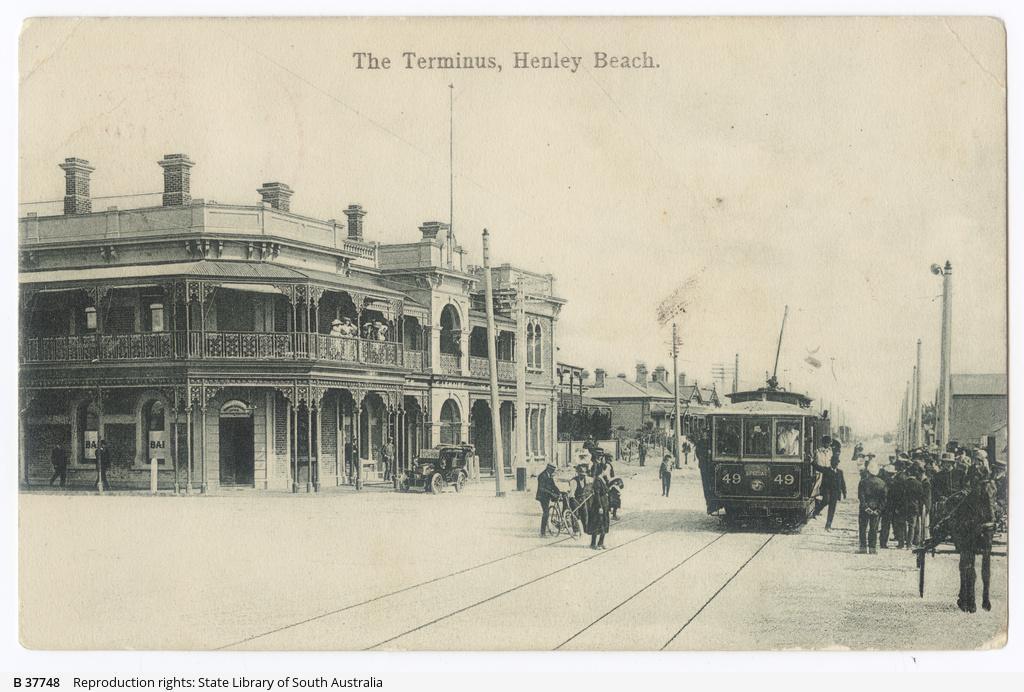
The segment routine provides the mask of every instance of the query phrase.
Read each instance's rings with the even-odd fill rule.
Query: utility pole
[[[527,353],[529,346],[526,335],[526,302],[525,287],[523,277],[519,274],[516,280],[516,367],[517,371],[516,382],[515,432],[516,446],[515,458],[516,466],[525,468],[527,464],[527,429],[528,421],[526,399],[526,385]]]
[[[734,363],[734,371],[732,385],[732,393],[736,393],[738,391],[739,371],[739,356],[736,352]]]
[[[679,440],[681,432],[680,415],[679,381],[678,374],[678,336],[677,323],[673,321],[672,330],[672,347],[673,369],[674,393],[674,424],[673,428],[674,432],[673,452],[675,468],[680,468]]]
[[[923,423],[921,411],[922,407],[921,402],[921,364],[922,346],[921,339],[917,339],[917,344],[915,374],[915,421],[914,438],[916,447],[921,446],[922,442]]]
[[[503,487],[504,464],[501,431],[496,349],[496,331],[494,317],[492,282],[490,263],[489,234],[485,228],[482,234],[482,245],[483,265],[485,284],[485,302],[488,336],[488,362],[490,385],[490,407],[492,430],[492,456],[495,473],[495,487],[496,497],[504,497],[505,493]]]
[[[939,405],[937,413],[938,439],[940,451],[944,451],[950,437],[949,425],[951,394],[951,328],[952,270],[951,263],[947,260],[941,271],[943,281],[942,324],[940,366]],[[933,265],[932,269],[934,273],[938,265]]]

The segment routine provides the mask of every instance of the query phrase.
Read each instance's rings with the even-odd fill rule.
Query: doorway
[[[254,486],[254,434],[253,419],[251,415],[244,417],[221,417],[219,421],[219,441],[220,481],[221,485],[237,485]]]

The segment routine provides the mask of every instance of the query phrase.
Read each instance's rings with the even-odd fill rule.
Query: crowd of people
[[[982,556],[983,609],[990,610],[989,591],[990,563],[993,534],[1006,525],[1008,487],[1005,461],[997,459],[989,460],[987,452],[980,448],[966,448],[952,441],[941,454],[935,449],[917,448],[907,452],[897,449],[884,466],[871,454],[863,455],[862,477],[858,490],[860,506],[859,522],[860,552],[872,554],[890,547],[894,538],[897,549],[931,550],[945,540],[952,540],[959,555],[960,589],[957,604],[964,612],[976,612],[976,556]]]
[[[580,523],[584,532],[591,536],[590,549],[605,550],[605,538],[610,529],[612,520],[617,520],[622,504],[622,492],[625,485],[622,479],[616,476],[613,461],[613,455],[588,441],[578,455],[574,469],[575,475],[570,480],[568,490],[562,490],[555,478],[555,465],[549,464],[538,476],[536,499],[541,505],[540,537],[546,537],[552,510],[557,511],[563,502]]]
[[[360,336],[360,329],[348,316],[332,320],[329,336],[336,337],[343,337],[352,338]],[[368,321],[362,325],[362,337],[367,340],[376,341],[387,341],[389,332],[389,325],[378,320],[376,321]]]

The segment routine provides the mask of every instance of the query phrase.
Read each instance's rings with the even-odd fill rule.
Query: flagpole
[[[449,216],[448,244],[447,258],[449,267],[451,267],[453,262],[454,222],[454,166],[453,162],[454,158],[453,111],[453,100],[454,86],[451,82],[449,85],[449,124],[450,128],[449,137]]]

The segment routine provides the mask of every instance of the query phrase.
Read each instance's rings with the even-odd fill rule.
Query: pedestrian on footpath
[[[105,440],[101,439],[98,444],[95,454],[97,470],[97,490],[109,490],[110,486],[107,477],[107,473],[111,465],[110,451],[106,444]]]
[[[555,469],[555,465],[548,463],[545,468],[537,477],[537,488],[535,498],[540,503],[542,512],[540,531],[540,536],[544,538],[547,534],[547,529],[550,511],[550,503],[559,497],[560,492],[554,480],[553,476]]]
[[[594,467],[594,474],[592,479],[586,531],[591,537],[591,549],[605,549],[604,543],[605,537],[610,527],[609,515],[610,509],[607,483],[603,475],[604,470],[602,462],[597,462]]]
[[[831,529],[838,501],[847,499],[847,489],[843,472],[838,468],[839,464],[839,458],[836,454],[831,461],[831,465],[832,473],[829,479],[831,486],[828,492],[828,508],[825,528],[829,532]]]
[[[647,453],[647,448],[642,439],[639,442],[638,452],[639,456],[639,466],[643,467],[645,465]]]
[[[890,463],[881,469],[879,476],[885,482],[887,491],[886,502],[883,509],[880,521],[879,546],[882,549],[888,549],[888,545],[894,523],[894,514],[893,495],[890,491],[893,480],[896,474],[896,468],[894,464]]]
[[[879,463],[872,460],[867,466],[869,476],[860,482],[858,488],[858,495],[860,504],[859,519],[859,553],[877,554],[876,544],[880,518],[886,499],[886,489],[884,481],[878,477],[879,471]]]
[[[587,527],[588,502],[590,490],[590,485],[588,481],[589,464],[585,463],[580,463],[575,467],[576,475],[570,481],[569,500],[570,506],[570,510],[575,513],[582,527]]]
[[[59,483],[58,487],[65,488],[68,463],[68,453],[59,441],[51,452],[51,461],[54,471],[49,481],[49,485],[52,486],[55,480],[59,479]]]
[[[659,469],[659,474],[662,486],[662,497],[668,497],[670,492],[671,482],[672,462],[673,460],[671,455],[667,454],[664,456]]]

